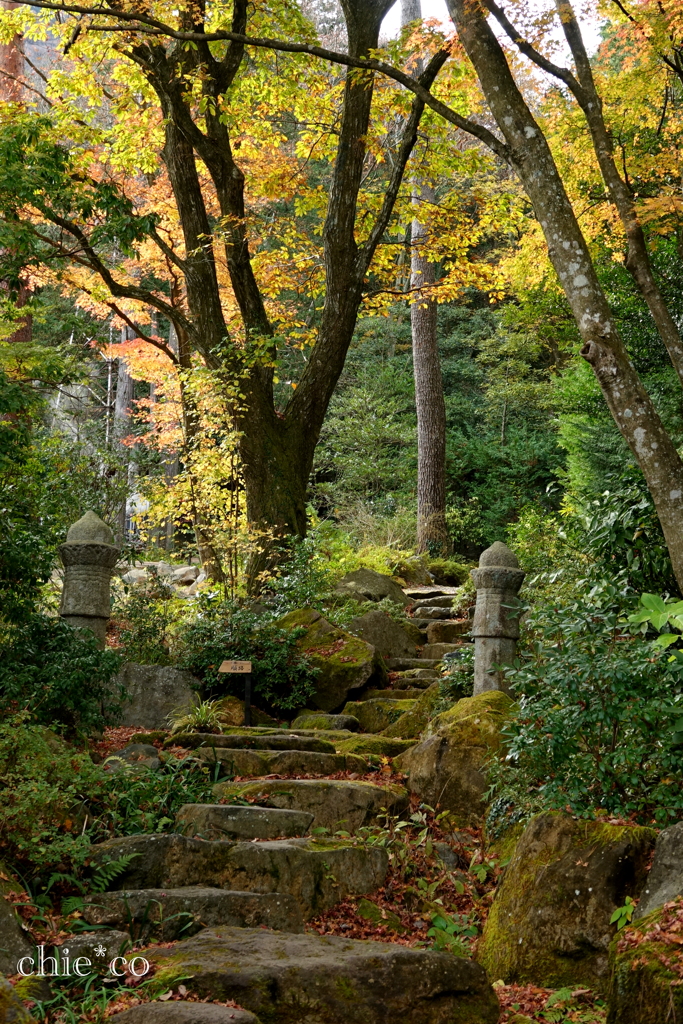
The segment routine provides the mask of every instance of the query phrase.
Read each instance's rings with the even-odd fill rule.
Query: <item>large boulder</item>
[[[151,730],[168,728],[168,717],[176,708],[198,702],[199,681],[188,672],[168,666],[149,666],[129,662],[124,665],[114,680],[115,685],[122,685],[129,699],[123,704],[123,717],[120,724],[124,726],[139,726]]]
[[[175,834],[158,834],[115,838],[92,847],[91,861],[95,866],[133,854],[129,867],[112,882],[114,889],[174,889],[197,885],[238,891],[268,893],[288,893],[295,897],[306,919],[329,908],[349,894],[372,892],[383,883],[387,868],[387,854],[379,848],[364,848],[342,840],[295,839],[255,842],[204,841]]]
[[[391,784],[382,785],[356,780],[294,780],[260,779],[255,781],[217,783],[214,787],[215,799],[244,800],[264,806],[302,810],[314,815],[311,828],[325,827],[333,831],[343,828],[351,833],[363,825],[371,824],[384,809],[394,814],[399,813],[407,808],[409,800],[408,793],[403,787]]]
[[[348,626],[349,631],[374,646],[384,658],[414,657],[416,653],[416,644],[403,627],[384,612],[375,609],[353,619]]]
[[[484,764],[501,745],[501,731],[513,705],[511,698],[500,691],[488,691],[477,696],[460,700],[449,710],[435,717],[427,726],[424,737],[393,763],[409,776],[409,789],[422,801],[435,808],[451,811],[459,825],[466,827],[479,824],[485,812],[484,795],[488,787]]]
[[[393,1024],[397,1021],[423,1024],[497,1024],[500,1005],[483,969],[473,961],[444,953],[379,942],[352,940],[337,936],[310,934],[296,935],[253,929],[216,928],[208,929],[172,948],[152,948],[145,954],[161,973],[192,975],[192,988],[201,996],[224,1000],[232,998],[271,1024]]]
[[[683,900],[678,898],[619,931],[612,941],[609,951],[610,975],[607,1024],[672,1024],[683,1019],[683,951],[681,943],[683,936]]]
[[[492,977],[514,983],[553,988],[582,985],[604,991],[608,983],[608,949],[616,927],[609,922],[615,910],[624,904],[627,896],[635,897],[642,885],[655,839],[654,830],[636,826],[617,826],[577,819],[563,812],[546,812],[532,819],[520,837],[495,896],[478,949],[478,958]]]
[[[20,959],[32,954],[32,945],[27,934],[23,930],[21,922],[13,906],[0,895],[0,973],[8,975],[13,975],[17,973],[17,964]]]
[[[345,575],[336,585],[335,592],[339,595],[377,602],[387,598],[404,607],[411,603],[411,599],[406,596],[398,582],[388,576],[366,568],[361,568]]]
[[[287,629],[303,628],[306,632],[297,641],[297,646],[307,657],[318,672],[315,692],[310,699],[314,707],[327,712],[335,711],[343,705],[352,691],[358,691],[371,681],[382,683],[387,681],[386,669],[379,654],[371,644],[331,624],[315,609],[303,609],[291,612],[277,620],[276,626]]]
[[[683,821],[676,824],[662,831],[657,838],[653,862],[633,918],[637,920],[647,915],[683,894]]]

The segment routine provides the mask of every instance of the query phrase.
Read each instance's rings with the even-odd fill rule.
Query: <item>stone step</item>
[[[408,690],[425,690],[433,683],[438,681],[442,678],[441,674],[435,674],[427,678],[419,677],[415,678],[409,677],[396,680],[393,685],[394,691],[399,695]]]
[[[463,644],[459,643],[440,643],[427,645],[423,649],[425,659],[433,660],[434,658],[438,658],[442,661],[445,655],[462,649]]]
[[[294,894],[243,892],[197,886],[187,886],[175,889],[130,889],[117,892],[107,892],[86,897],[82,920],[91,925],[117,928],[129,932],[134,941],[173,941],[181,937],[185,938],[207,927],[219,925],[238,927],[266,927],[289,932],[303,932],[303,916]]]
[[[292,729],[325,730],[346,730],[354,732],[359,730],[359,722],[352,716],[341,714],[330,714],[313,711],[307,711],[299,715],[292,725]]]
[[[453,643],[470,634],[472,623],[470,619],[454,619],[449,621],[435,620],[431,622],[427,630],[427,636],[428,644],[445,643]]]
[[[439,951],[411,948],[397,944],[310,933],[299,935],[261,930],[221,927],[208,929],[170,948],[161,947],[143,951],[160,974],[167,967],[181,975],[192,975],[192,988],[200,997],[224,1000],[233,999],[264,1022],[323,1022],[327,1024],[387,1024],[391,1021],[418,1024],[456,1023],[496,1024],[500,1014],[499,1000],[482,966],[471,960]]]
[[[421,621],[446,620],[453,618],[455,614],[452,608],[425,606],[420,606],[415,612],[414,619]]]
[[[418,612],[422,607],[443,608],[451,608],[454,600],[454,595],[426,595],[422,597],[414,600],[413,607],[413,613]]]
[[[401,786],[376,784],[357,780],[281,780],[262,779],[242,782],[219,782],[213,787],[214,797],[218,800],[230,800],[245,799],[263,806],[292,809],[309,812],[314,816],[311,828],[324,827],[332,832],[341,828],[354,833],[359,827],[373,823],[384,807],[392,814],[398,814],[407,808],[409,801],[407,790]],[[350,740],[358,740],[362,737],[350,736]]]
[[[352,755],[338,754],[332,746],[333,753],[320,753],[312,751],[290,750],[262,750],[240,749],[205,746],[197,748],[195,753],[201,759],[211,764],[221,763],[224,773],[243,777],[250,776],[258,777],[273,774],[286,776],[309,775],[327,775],[342,771],[349,771],[364,774],[368,767],[363,759]]]
[[[260,1024],[258,1018],[248,1010],[212,1002],[208,1003],[182,1000],[165,1002],[144,1002],[107,1018],[107,1024]]]
[[[389,671],[396,672],[413,669],[435,668],[441,663],[441,659],[437,658],[430,659],[426,656],[413,659],[406,658],[388,659],[387,664]]]
[[[339,744],[339,749],[348,753],[354,753],[364,756],[395,757],[407,750],[417,742],[415,739],[407,739],[395,737],[387,737],[383,735],[367,734],[355,734],[351,739],[343,741]]]
[[[350,702],[345,706],[344,713],[351,714],[358,719],[361,728],[364,732],[376,734],[381,732],[413,707],[416,701],[405,699],[393,699],[384,697],[379,699],[373,699],[355,702]]]
[[[368,700],[417,700],[434,680],[417,680],[425,685],[421,687],[403,687],[385,690],[369,690],[363,696]]]
[[[199,886],[245,892],[290,894],[295,897],[305,921],[327,909],[350,894],[370,893],[383,884],[388,864],[387,852],[377,847],[355,846],[344,840],[326,838],[322,840],[305,838],[255,842],[206,841],[172,833],[121,837],[108,840],[91,848],[91,864],[95,866],[133,854],[129,867],[112,883],[115,891],[138,889],[172,889]]]
[[[223,839],[236,840],[270,840],[280,838],[302,837],[309,831],[313,818],[313,814],[294,810],[248,806],[216,804],[185,804],[176,813],[176,827],[178,832],[191,837],[213,840]]]
[[[416,601],[425,600],[428,598],[435,598],[447,595],[452,596],[452,594],[457,588],[440,587],[438,584],[433,586],[417,586],[404,588],[404,594]]]
[[[439,677],[440,673],[436,669],[426,668],[414,669],[404,670],[397,673],[399,679],[420,679],[433,680]]]
[[[165,744],[181,746],[191,749],[206,746],[219,748],[257,750],[294,750],[324,753],[334,753],[334,746],[324,739],[316,735],[308,736],[295,731],[283,730],[274,733],[253,732],[255,733],[231,732],[222,734],[202,733],[185,733],[170,737]]]

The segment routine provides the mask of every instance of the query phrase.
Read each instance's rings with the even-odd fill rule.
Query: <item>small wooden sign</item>
[[[220,673],[243,674],[248,674],[252,672],[252,661],[233,661],[227,660],[222,662],[218,670]]]

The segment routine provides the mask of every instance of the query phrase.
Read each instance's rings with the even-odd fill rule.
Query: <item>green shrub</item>
[[[66,743],[42,726],[28,724],[27,713],[5,718],[0,727],[0,860],[7,861],[25,875],[31,877],[61,865],[82,864],[88,853],[90,841],[82,832],[88,802],[104,788],[104,775],[88,755],[70,749]]]
[[[469,578],[469,566],[451,559],[430,559],[427,564],[427,568],[437,584],[452,586],[460,586],[466,583]]]
[[[676,726],[683,717],[683,656],[665,652],[655,643],[629,634],[624,615],[630,603],[610,585],[562,607],[544,606],[529,616],[530,644],[507,674],[519,703],[519,713],[504,730],[509,746],[506,764],[491,767],[494,775],[493,794],[500,798],[493,811],[500,817],[502,804],[512,805],[567,807],[575,814],[588,815],[598,812],[664,825],[679,818],[683,809],[683,769]]]
[[[123,655],[127,661],[148,665],[167,665],[171,663],[169,630],[186,604],[175,595],[173,587],[159,576],[155,567],[150,567],[148,579],[125,589],[123,597],[118,600],[115,607],[117,618],[124,624],[119,635]]]
[[[314,536],[290,541],[290,549],[285,551],[286,559],[280,564],[278,576],[268,582],[267,587],[274,595],[274,609],[278,616],[295,609],[310,607],[320,610],[333,584],[333,575],[329,567],[320,554],[316,540]]]
[[[303,631],[282,629],[246,608],[210,595],[199,598],[196,617],[179,625],[177,636],[178,662],[202,681],[203,697],[243,696],[243,679],[226,674],[219,674],[218,670],[222,660],[248,660],[252,662],[252,679],[255,702],[276,709],[286,710],[305,706],[308,698],[315,689],[315,671],[308,660],[297,648],[296,642]]]
[[[60,619],[34,613],[21,622],[3,626],[0,633],[0,710],[6,715],[26,709],[34,722],[50,726],[71,735],[91,733],[119,720],[123,691],[116,692],[111,686],[111,680],[120,667],[121,657],[111,650],[100,650],[93,635],[88,630],[76,630]]]

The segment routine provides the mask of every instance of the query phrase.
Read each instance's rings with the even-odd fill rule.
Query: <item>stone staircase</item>
[[[385,780],[382,771],[367,779],[378,755],[392,758],[414,744],[420,729],[420,710],[437,695],[442,653],[433,651],[425,647],[423,657],[390,661],[391,688],[368,690],[336,715],[306,712],[288,729],[236,727],[222,735],[191,733],[172,736],[165,745],[182,748],[215,767],[214,804],[185,804],[177,813],[174,833],[116,838],[93,848],[93,865],[127,857],[127,866],[108,891],[88,898],[82,916],[100,941],[128,935],[135,943],[176,943],[169,948],[154,946],[146,953],[159,969],[189,975],[198,996],[219,1001],[234,999],[249,1010],[243,1021],[277,1024],[388,1024],[398,1015],[417,1024],[442,1024],[459,1019],[474,1024],[495,1024],[499,1013],[497,999],[482,969],[471,961],[435,951],[305,932],[305,923],[349,896],[373,893],[385,883],[389,857],[382,848],[357,841],[356,834],[386,813],[397,815],[407,811],[410,797],[405,787]],[[158,1004],[135,1008],[110,1018],[120,1024],[195,1024],[191,1002],[185,1017],[175,1001],[172,1015],[165,1017]],[[441,595],[416,604],[416,620],[433,631],[434,624],[460,626],[452,616],[452,598]]]

